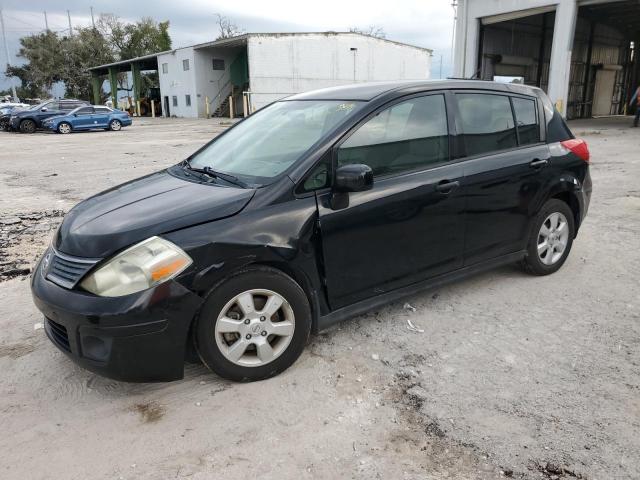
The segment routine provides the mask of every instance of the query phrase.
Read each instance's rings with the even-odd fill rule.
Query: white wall
[[[355,82],[394,80],[424,80],[430,78],[431,54],[427,50],[355,34],[319,33],[321,34],[271,35],[251,35],[248,39],[248,47],[250,86],[253,108],[258,109],[275,100],[293,94],[320,88],[354,83],[354,52],[349,48],[357,48],[355,55]]]
[[[194,55],[194,50],[191,46],[172,51],[171,53],[163,54],[158,56],[159,80],[163,112],[163,116],[166,116],[164,105],[164,97],[168,95],[169,101],[170,115],[180,117],[198,117],[198,102],[196,88],[196,81]],[[189,59],[189,71],[183,71],[183,59]],[[191,95],[191,106],[187,108],[185,95]],[[168,63],[168,73],[164,75],[162,64]],[[178,106],[173,106],[173,96],[177,96]]]

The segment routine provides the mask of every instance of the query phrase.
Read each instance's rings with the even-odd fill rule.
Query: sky
[[[450,0],[324,0],[320,1],[288,0],[244,0],[235,2],[211,0],[188,0],[180,2],[173,0],[142,1],[138,0],[68,0],[61,2],[42,0],[0,0],[3,13],[10,59],[11,64],[18,63],[19,37],[43,31],[45,27],[45,10],[50,30],[68,32],[67,8],[70,13],[72,26],[86,26],[91,24],[91,5],[96,17],[101,13],[112,13],[130,22],[149,15],[158,21],[170,20],[170,33],[174,48],[212,40],[217,36],[215,13],[219,13],[229,18],[239,27],[247,32],[346,31],[351,27],[365,28],[371,25],[382,27],[388,39],[433,49],[431,78],[450,76],[453,11]],[[0,90],[10,85],[2,74],[4,69],[0,67]],[[0,66],[6,63],[4,49],[0,49]]]

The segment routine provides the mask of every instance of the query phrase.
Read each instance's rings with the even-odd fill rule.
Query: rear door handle
[[[443,180],[436,185],[435,190],[445,195],[450,193],[460,185],[460,181],[455,181]]]
[[[549,162],[549,160],[547,159],[535,159],[530,163],[530,167],[535,168],[540,168],[546,166]]]

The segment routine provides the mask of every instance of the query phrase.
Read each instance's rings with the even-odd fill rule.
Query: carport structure
[[[138,103],[141,99],[143,94],[141,72],[146,71],[158,71],[158,58],[163,52],[152,54],[93,67],[89,69],[92,75],[92,91],[94,104],[100,104],[101,100],[100,91],[103,79],[106,75],[110,85],[110,96],[114,106],[118,105],[117,97],[118,87],[117,77],[119,73],[130,72],[132,76],[133,96],[133,104],[137,107]]]
[[[547,92],[560,112],[568,118],[578,118],[625,113],[629,99],[640,82],[640,0],[458,0],[456,26],[454,76],[490,80],[497,76],[520,77],[526,84],[539,86]]]

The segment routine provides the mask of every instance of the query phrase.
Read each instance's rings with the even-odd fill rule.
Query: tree
[[[241,29],[227,17],[224,16],[216,12],[216,20],[219,31],[219,36],[215,39],[217,40],[234,37],[235,36],[241,35],[246,32]]]
[[[156,22],[151,17],[145,17],[133,24],[122,22],[117,16],[110,14],[101,14],[98,20],[96,28],[107,41],[115,57],[121,60],[142,56],[171,49],[172,42],[168,30],[170,21]]]
[[[63,81],[67,96],[85,99],[91,99],[91,80],[90,67],[167,50],[171,49],[171,40],[168,32],[169,22],[156,22],[150,18],[144,18],[135,23],[127,23],[120,21],[115,15],[100,15],[96,27],[76,27],[74,36],[62,36],[51,31],[21,38],[21,47],[18,55],[28,61],[24,65],[7,68],[7,76],[20,78],[23,90],[33,97],[45,97],[55,83]]]
[[[352,27],[348,30],[353,33],[357,33],[378,38],[386,39],[386,34],[381,26],[375,25],[370,25],[365,28]]]

